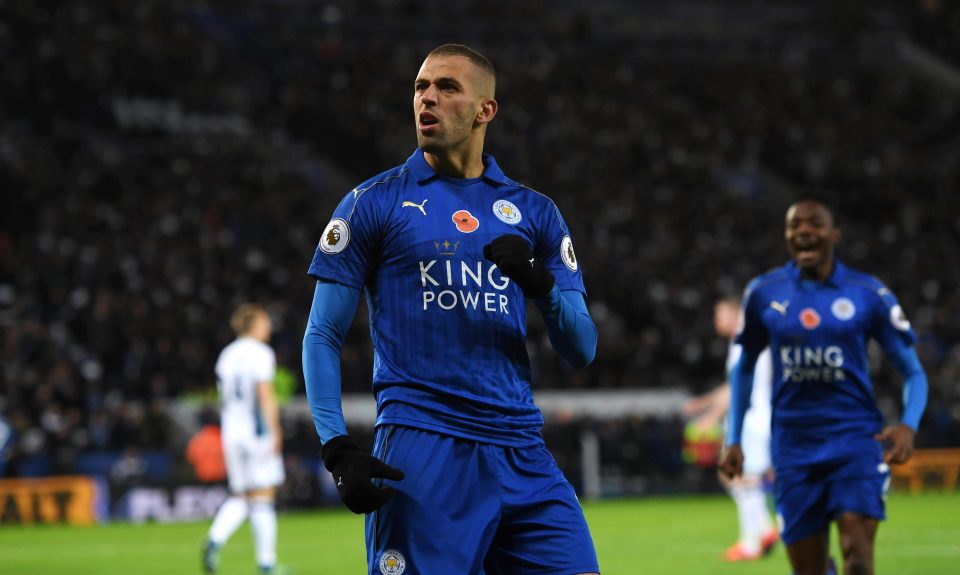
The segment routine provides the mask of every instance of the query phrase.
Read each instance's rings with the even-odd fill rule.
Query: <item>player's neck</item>
[[[453,150],[436,153],[424,152],[424,157],[427,162],[438,174],[456,178],[477,178],[482,176],[485,168],[482,156],[482,143],[481,146],[462,150]]]
[[[801,268],[801,278],[803,279],[822,282],[827,280],[832,275],[835,264],[835,258],[831,256],[819,265],[813,268]]]

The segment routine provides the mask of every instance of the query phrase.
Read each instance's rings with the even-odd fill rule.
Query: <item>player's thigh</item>
[[[826,572],[829,560],[829,543],[828,530],[807,536],[786,546],[788,556],[794,575],[821,575]]]
[[[498,461],[503,507],[503,512],[498,530],[485,563],[486,575],[537,575],[594,573],[599,571],[595,549],[583,512],[572,486],[565,478],[545,446],[528,448],[506,448],[498,450],[501,456]]]
[[[827,531],[832,518],[828,502],[828,491],[824,470],[815,466],[802,466],[804,467],[778,468],[774,486],[774,493],[777,511],[782,521],[781,539],[787,546],[804,540],[813,535]]]
[[[873,552],[879,523],[878,519],[851,512],[845,512],[836,517],[840,547],[845,559],[850,559],[872,565]]]
[[[248,492],[252,490],[272,488],[282,484],[285,479],[282,457],[273,451],[272,446],[267,442],[255,438],[248,441],[229,442],[224,444],[224,453],[228,476],[229,488],[236,493]]]
[[[406,474],[402,481],[390,482],[398,493],[383,506],[366,517],[366,538],[369,573],[377,575],[406,574],[481,573],[483,557],[493,537],[500,511],[495,464],[489,446],[401,426],[381,426],[377,430],[373,454]]]
[[[249,475],[250,471],[250,467],[249,463],[250,455],[246,445],[242,442],[236,441],[224,441],[223,448],[224,457],[227,473],[229,487],[231,492],[239,494],[243,493],[250,489],[251,484]]]
[[[845,460],[831,475],[829,485],[829,505],[831,513],[835,518],[847,512],[878,520],[885,519],[885,497],[890,481],[890,467],[882,461],[882,456],[877,452]]]

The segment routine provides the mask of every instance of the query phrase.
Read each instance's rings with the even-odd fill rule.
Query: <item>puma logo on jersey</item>
[[[785,316],[787,311],[787,307],[789,306],[789,300],[786,300],[782,303],[775,301],[770,301],[770,307],[777,311],[782,315]]]
[[[426,215],[424,205],[429,199],[424,199],[422,203],[418,204],[411,201],[402,201],[402,207],[415,207],[420,210],[420,211],[424,216]]]
[[[532,268],[533,267],[534,267],[535,258],[531,258],[530,257],[529,262]]]
[[[342,476],[339,476],[338,479],[337,483],[337,487],[343,487]]]

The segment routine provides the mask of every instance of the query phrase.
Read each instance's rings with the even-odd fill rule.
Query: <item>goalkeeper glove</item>
[[[502,273],[518,284],[527,298],[537,299],[546,296],[550,291],[555,283],[555,279],[551,272],[546,269],[539,259],[535,258],[528,243],[519,235],[507,234],[498,237],[483,247],[483,254],[485,258],[495,263]]]
[[[371,479],[376,478],[400,481],[406,476],[401,470],[391,467],[379,459],[368,454],[361,449],[354,439],[346,435],[341,435],[330,440],[321,447],[321,456],[327,470],[331,472],[335,481],[338,494],[347,508],[357,514],[371,513],[380,507],[397,492],[393,487],[379,487],[373,484]]]

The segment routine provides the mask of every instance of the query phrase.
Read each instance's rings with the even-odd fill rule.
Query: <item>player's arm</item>
[[[742,306],[743,312],[742,324],[735,342],[741,347],[740,356],[729,373],[730,397],[725,444],[725,451],[721,459],[721,472],[730,479],[742,475],[743,463],[743,453],[740,445],[744,417],[749,407],[753,384],[755,367],[758,357],[768,342],[768,335],[760,313],[761,300],[751,286],[747,290]]]
[[[566,289],[562,290],[557,286],[554,275],[534,253],[531,247],[523,237],[513,234],[506,234],[496,238],[483,249],[484,257],[496,264],[502,274],[518,284],[527,299],[533,300],[543,316],[546,324],[550,341],[556,351],[575,368],[583,368],[591,363],[595,355],[597,340],[597,329],[589,315],[583,294],[577,290]]]
[[[728,412],[731,394],[729,382],[725,382],[707,394],[693,399],[705,399],[706,401],[700,409],[703,412],[697,417],[696,421],[697,427],[701,430],[705,430],[718,424]],[[684,406],[686,412],[686,403]]]
[[[725,440],[725,452],[721,460],[721,472],[728,478],[736,478],[742,474],[744,459],[740,443],[744,418],[748,409],[753,386],[754,372],[754,366],[759,353],[754,352],[750,353],[744,351],[730,372],[730,401],[728,415],[728,421]]]
[[[885,453],[884,458],[887,463],[904,463],[912,456],[914,445],[914,436],[925,408],[928,395],[928,384],[926,375],[913,346],[901,348],[889,355],[892,362],[903,378],[903,396],[904,408],[900,424],[888,426],[875,438],[885,444]]]
[[[750,399],[754,382],[754,369],[759,353],[755,351],[744,350],[739,359],[734,366],[730,374],[730,393],[726,445],[740,444],[744,417],[750,405]]]
[[[391,487],[375,487],[371,478],[402,480],[404,474],[365,452],[347,433],[342,410],[340,361],[343,342],[358,307],[360,292],[355,288],[335,283],[318,281],[304,338],[302,359],[307,395],[314,423],[322,443],[321,454],[325,466],[333,475],[339,495],[346,506],[355,513],[370,513],[385,503],[396,491]]]
[[[587,366],[594,360],[598,338],[597,329],[589,314],[583,294],[575,290],[560,290],[555,284],[545,298],[534,300],[544,319],[552,346],[572,367],[580,369]]]
[[[886,289],[878,289],[879,300],[876,306],[870,333],[881,345],[884,351],[904,380],[903,396],[904,410],[900,423],[886,427],[875,438],[884,444],[884,460],[889,463],[903,463],[912,456],[914,445],[914,436],[926,405],[928,390],[927,378],[915,351],[916,335],[892,292]]]
[[[687,417],[693,417],[702,413],[714,403],[715,399],[721,390],[726,386],[727,404],[729,401],[729,384],[725,381],[724,383],[716,387],[705,393],[691,397],[685,401],[681,408],[682,414]]]
[[[280,423],[279,410],[272,382],[268,381],[264,381],[256,383],[256,396],[266,425],[269,430],[274,442],[274,451],[279,454],[282,449],[282,429]]]
[[[340,365],[343,342],[356,313],[360,296],[359,290],[337,283],[318,281],[316,287],[303,342],[302,359],[306,391],[313,421],[321,443],[325,444],[334,438],[347,434],[341,400],[341,372]]]

